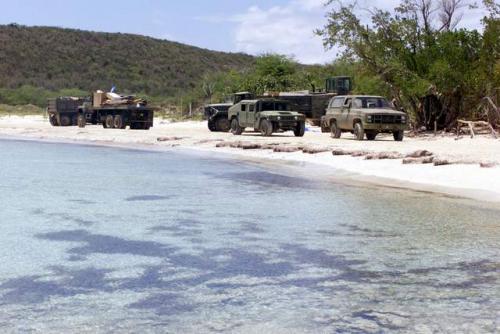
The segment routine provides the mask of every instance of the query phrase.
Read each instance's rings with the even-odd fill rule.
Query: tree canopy
[[[323,37],[326,48],[338,47],[342,52],[342,59],[360,63],[366,71],[380,78],[388,85],[391,95],[410,111],[417,124],[432,127],[435,123],[442,127],[451,127],[458,117],[465,116],[469,117],[483,96],[497,97],[500,84],[500,38],[499,29],[500,7],[494,0],[485,0],[484,5],[488,10],[488,16],[483,19],[484,31],[457,29],[463,11],[474,5],[464,0],[402,0],[393,12],[376,8],[372,9],[361,8],[356,2],[345,2],[329,0],[328,5],[328,24],[316,32]],[[364,20],[367,14],[370,22]]]

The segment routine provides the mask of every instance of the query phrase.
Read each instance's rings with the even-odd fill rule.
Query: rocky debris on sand
[[[303,147],[295,146],[277,146],[272,150],[275,152],[291,153],[300,151],[304,148]]]
[[[433,156],[433,153],[427,150],[417,150],[417,151],[410,153],[405,156],[405,158],[417,158],[428,157]]]
[[[451,164],[451,162],[445,159],[434,159],[433,163],[435,167],[436,166],[440,166],[449,165]]]
[[[305,147],[302,149],[303,153],[310,154],[315,154],[327,152],[331,150],[330,148],[322,147],[316,147],[318,148],[310,147]]]
[[[377,153],[372,153],[365,156],[365,160],[376,160],[395,159],[402,159],[403,157],[404,156],[400,153],[396,152],[379,152]]]
[[[352,153],[351,151],[347,151],[342,149],[335,149],[332,151],[332,155],[336,156],[351,155]]]
[[[181,140],[186,138],[184,137],[179,137],[173,136],[171,137],[158,137],[157,140],[159,142],[176,141]]]
[[[372,153],[364,151],[363,151],[355,151],[351,153],[351,156],[354,157],[362,157]]]
[[[403,159],[403,164],[429,164],[434,162],[434,157],[430,156],[428,157],[412,157]]]
[[[255,143],[251,143],[243,142],[237,147],[244,149],[244,150],[255,149],[261,149],[262,146],[259,144]]]
[[[481,168],[493,168],[499,165],[497,164],[499,163],[493,162],[481,162],[480,165]]]
[[[225,140],[221,139],[203,139],[205,140],[201,140],[197,142],[195,143],[197,144],[202,144],[214,142],[222,142]]]

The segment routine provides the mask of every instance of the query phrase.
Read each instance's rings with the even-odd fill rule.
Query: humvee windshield
[[[279,101],[262,101],[264,102],[260,102],[259,112],[260,111],[288,111],[289,109],[289,105],[287,102]]]
[[[355,108],[374,108],[387,109],[391,109],[391,107],[387,100],[383,98],[371,97],[358,97],[354,99],[352,106]]]

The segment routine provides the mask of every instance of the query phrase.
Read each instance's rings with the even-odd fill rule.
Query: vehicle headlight
[[[278,116],[277,119],[278,121],[281,120],[281,116]]]
[[[407,119],[408,118],[404,115],[402,116],[401,117],[401,121],[404,125],[406,123]]]
[[[297,120],[300,118],[297,116],[294,117],[296,121]]]
[[[370,123],[372,122],[373,118],[373,116],[371,115],[367,115],[367,122]]]

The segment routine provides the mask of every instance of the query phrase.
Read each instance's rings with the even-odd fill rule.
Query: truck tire
[[[215,132],[216,130],[215,122],[210,120],[208,122],[208,128],[211,132]]]
[[[79,115],[78,118],[77,124],[79,128],[85,128],[86,124],[86,119],[84,115]]]
[[[366,134],[367,140],[372,141],[376,139],[377,133],[373,132],[367,132]]]
[[[241,135],[243,131],[243,130],[242,126],[241,128],[237,119],[237,118],[233,118],[231,122],[231,133],[234,135]]]
[[[269,120],[265,119],[261,121],[260,124],[259,128],[262,135],[268,137],[272,135],[273,131],[273,126],[271,122]]]
[[[64,116],[60,116],[60,125],[65,127],[70,125],[71,124],[71,120],[69,116],[63,115]]]
[[[105,126],[105,128],[113,128],[114,126],[114,119],[112,115],[107,115],[104,122]]]
[[[126,126],[126,125],[122,116],[120,115],[115,115],[113,119],[113,124],[114,128],[120,129],[124,129]]]
[[[404,137],[404,131],[402,130],[397,131],[393,132],[393,136],[395,141],[403,141]]]
[[[51,125],[55,127],[55,126],[59,126],[58,121],[57,123],[57,119],[55,115],[50,115],[49,117],[49,121]]]
[[[303,137],[305,133],[305,122],[299,122],[299,123],[294,130],[294,135],[297,137]]]
[[[220,117],[215,120],[215,127],[216,131],[224,132],[228,132],[230,130],[231,126],[231,124],[227,118],[223,117]]]
[[[360,122],[356,122],[354,126],[354,134],[356,138],[356,140],[362,141],[364,139],[364,135],[365,133],[362,125]]]
[[[333,121],[330,126],[331,137],[337,139],[341,137],[342,132],[340,128],[339,129],[335,121]]]

